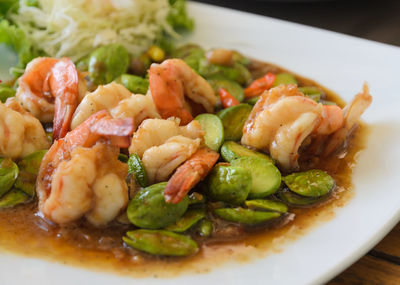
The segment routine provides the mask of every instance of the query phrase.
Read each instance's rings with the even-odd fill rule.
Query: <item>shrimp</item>
[[[164,190],[164,197],[166,202],[175,204],[180,202],[184,197],[195,185],[206,177],[213,167],[219,158],[219,154],[207,148],[200,148],[183,164],[177,168],[176,172],[172,176],[169,180],[165,189]]]
[[[306,97],[299,91],[295,85],[280,85],[282,86],[275,87],[264,93],[260,100],[257,102],[244,126],[243,131],[242,143],[267,152],[274,139],[277,130],[284,125],[292,123],[303,113],[312,112],[317,114],[320,116],[322,113],[322,105],[317,104],[316,102]]]
[[[24,74],[18,79],[19,86],[17,92],[16,97],[20,104],[42,122],[49,122],[53,121],[53,138],[58,139],[64,137],[69,130],[72,117],[81,95],[78,93],[84,93],[85,90],[82,78],[71,60],[67,58],[57,59],[45,57],[35,59],[28,64]]]
[[[114,82],[103,86],[99,86],[95,91],[86,95],[77,108],[73,116],[71,124],[71,129],[74,129],[91,115],[101,110],[108,110],[113,118],[123,118],[130,117],[134,118],[135,130],[143,120],[147,118],[160,118],[153,103],[151,98],[143,95],[135,95],[123,86]]]
[[[0,156],[14,158],[18,158],[26,156],[36,151],[49,148],[49,143],[46,137],[46,134],[40,122],[28,112],[22,108],[22,106],[13,98],[9,98],[4,105],[0,101]]]
[[[351,104],[343,110],[337,106],[323,106],[306,97],[299,91],[295,85],[283,85],[271,89],[263,94],[262,97],[256,105],[245,124],[243,131],[242,143],[249,146],[269,152],[271,155],[284,170],[292,170],[298,168],[299,149],[307,138],[311,138],[314,142],[326,142],[323,138],[329,136],[335,139],[326,145],[326,150],[335,149],[341,144],[347,136],[348,131],[358,119],[363,111],[370,105],[365,100],[364,96],[362,101],[358,94]],[[347,133],[343,136],[338,134],[342,133]],[[349,111],[351,109],[355,110],[353,112]]]
[[[170,119],[166,120],[158,119],[148,119],[143,121],[136,132],[134,133],[129,151],[131,154],[134,153],[141,157],[143,156],[144,152],[148,149],[152,147],[161,145],[166,142],[169,138],[180,135],[193,139],[199,138],[203,138],[204,132],[201,127],[200,123],[197,121],[191,121],[188,125],[179,127],[179,119]]]
[[[160,64],[152,64],[149,71],[149,94],[152,98],[158,111],[163,119],[171,117],[177,117],[181,119],[181,124],[185,125],[193,119],[188,102],[184,100],[186,96],[194,102],[202,105],[207,112],[212,113],[217,102],[217,98],[210,84],[193,70],[181,59],[169,59]]]
[[[128,190],[125,180],[127,169],[126,165],[118,161],[119,147],[129,147],[130,137],[134,130],[133,125],[133,119],[129,118],[119,119],[113,119],[107,111],[103,110],[89,117],[86,121],[70,132],[62,139],[55,141],[42,160],[36,184],[36,189],[39,199],[39,209],[45,217],[59,224],[67,223],[77,219],[86,214],[87,219],[96,226],[104,225],[118,215],[119,211],[125,207],[128,200]]]
[[[163,181],[166,181],[175,169],[184,162],[196,152],[200,145],[201,141],[199,138],[191,139],[180,135],[169,138],[166,142],[161,145],[151,147],[145,151],[142,157],[142,161],[147,173],[148,179],[151,184]]]
[[[341,111],[329,106],[322,106],[309,98],[299,91],[295,85],[281,85],[265,92],[257,103],[244,126],[243,132],[242,143],[249,146],[268,152],[284,170],[290,170],[298,168],[299,149],[305,139],[313,134],[327,134],[335,131],[342,126],[343,122]]]
[[[362,92],[356,95],[350,103],[343,109],[343,113],[344,121],[343,125],[337,130],[327,139],[328,141],[324,148],[323,153],[324,157],[329,155],[338,149],[343,145],[350,134],[354,128],[364,111],[369,107],[372,102],[372,96],[370,95],[368,86],[365,82]]]

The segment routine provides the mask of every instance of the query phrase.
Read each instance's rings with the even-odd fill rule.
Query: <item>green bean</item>
[[[0,158],[0,197],[2,196],[10,190],[14,184],[18,176],[19,172],[18,166],[10,159],[8,158]]]
[[[252,183],[252,177],[249,171],[243,168],[239,167],[230,166],[222,165],[216,165],[213,169],[207,180],[207,194],[211,200],[216,201],[221,201],[236,205],[240,205],[245,201],[248,196],[251,189]]]
[[[225,161],[230,162],[231,162],[236,159],[242,157],[259,157],[269,161],[273,163],[273,160],[267,155],[247,148],[243,146],[238,143],[231,141],[226,141],[221,148],[221,155]]]
[[[121,162],[126,163],[128,162],[129,157],[127,155],[120,153],[118,154],[118,158]]]
[[[205,59],[205,52],[202,48],[197,45],[191,44],[187,45],[185,45],[173,51],[172,56],[174,58],[180,58],[184,60],[189,66],[197,72],[199,72],[199,68],[200,62],[201,60]]]
[[[204,237],[208,237],[212,235],[213,229],[213,224],[210,220],[206,219],[202,219],[199,224],[198,229],[200,236]]]
[[[290,206],[297,207],[302,207],[309,206],[315,204],[324,200],[326,196],[318,197],[307,197],[296,194],[288,189],[289,188],[285,188],[279,191],[278,191],[277,195],[282,201]]]
[[[208,81],[213,88],[216,95],[219,96],[219,91],[222,87],[223,88],[225,89],[241,103],[244,99],[244,90],[237,82],[228,80],[218,79],[212,79]]]
[[[155,255],[170,256],[186,256],[194,254],[198,251],[198,246],[196,242],[190,238],[190,237],[163,230],[145,230],[141,229],[141,230],[128,231],[123,238],[124,242],[129,246],[138,250],[143,251],[147,253]]]
[[[141,187],[145,187],[148,186],[148,183],[146,170],[139,156],[135,154],[131,154],[127,162],[129,167],[128,173],[134,175],[136,180]]]
[[[188,230],[205,217],[206,214],[204,209],[198,208],[200,209],[190,209],[177,221],[175,223],[168,226],[164,229],[174,232],[182,233]]]
[[[0,86],[0,101],[3,103],[5,103],[8,98],[13,97],[15,96],[16,92],[13,88],[7,86],[1,85]]]
[[[234,81],[241,85],[246,85],[250,83],[252,79],[251,75],[249,71],[246,67],[239,63],[234,63],[232,67],[225,66],[208,63],[208,59],[204,58],[199,61],[199,70],[200,75],[201,75],[207,79],[223,79],[227,80]]]
[[[279,73],[278,75],[277,73],[275,80],[273,84],[274,87],[283,84],[285,85],[290,84],[298,84],[297,80],[295,78],[292,74],[286,73]]]
[[[43,158],[47,151],[48,150],[42,150],[33,153],[25,157],[21,160],[18,163],[19,170],[19,174],[15,182],[14,187],[21,190],[31,197],[35,196],[35,187],[37,175]]]
[[[277,218],[281,216],[281,214],[277,212],[271,212],[255,211],[250,209],[246,209],[239,207],[237,208],[225,208],[215,209],[214,212],[217,216],[225,220],[249,225],[254,225],[266,222]]]
[[[282,213],[286,213],[288,211],[288,207],[284,204],[280,202],[276,201],[259,199],[254,199],[256,200],[249,200],[245,201],[245,205],[249,208],[255,210],[260,210],[273,211]]]
[[[109,83],[119,76],[123,74],[127,71],[129,64],[129,56],[128,52],[122,45],[118,44],[111,44],[106,46],[101,47],[92,52],[89,59],[89,63],[88,67],[89,75],[94,84],[98,85],[105,84]]]
[[[125,86],[129,91],[135,94],[146,94],[148,90],[149,86],[149,80],[135,75],[126,74],[122,74],[120,78],[115,81],[120,82],[121,82],[121,84]]]
[[[241,157],[231,162],[232,166],[242,167],[248,170],[251,174],[252,178],[252,182],[251,189],[249,195],[250,198],[263,198],[273,194],[279,189],[281,182],[281,175],[278,169],[269,161],[265,159],[258,157]]]
[[[321,170],[314,169],[308,171],[290,174],[282,179],[289,189],[297,194],[308,197],[319,197],[327,194],[335,187],[335,182],[333,178],[327,173]]]
[[[242,132],[245,123],[248,117],[251,112],[252,108],[249,104],[240,104],[235,106],[225,109],[218,113],[218,115],[221,120],[224,127],[224,134],[225,140],[230,140],[237,141],[241,139],[243,133]]]
[[[200,114],[194,119],[199,122],[202,127],[203,131],[205,131],[204,140],[205,145],[211,149],[218,152],[224,140],[224,128],[221,121],[219,117],[213,114],[204,114]]]
[[[13,189],[0,198],[0,209],[10,208],[23,203],[24,203],[31,199],[28,195],[18,189]]]
[[[189,202],[187,194],[182,201],[176,204],[166,203],[163,194],[164,189],[167,183],[163,182],[164,183],[159,183],[140,190],[132,199],[129,204],[127,210],[127,214],[130,221],[135,225],[141,228],[154,229],[163,228],[177,221],[187,210]]]

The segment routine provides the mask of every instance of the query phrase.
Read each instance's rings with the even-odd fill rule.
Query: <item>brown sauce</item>
[[[221,234],[216,238],[211,239],[207,242],[197,240],[201,245],[200,252],[194,256],[185,258],[163,258],[153,257],[125,247],[121,238],[130,226],[115,225],[102,229],[96,229],[85,224],[62,227],[50,224],[37,215],[37,202],[0,211],[0,251],[33,257],[39,257],[54,262],[87,268],[93,270],[112,272],[137,277],[171,277],[185,273],[204,273],[224,264],[234,261],[239,263],[246,262],[263,257],[271,253],[278,253],[284,249],[285,243],[297,239],[322,222],[328,221],[334,217],[336,208],[345,206],[353,196],[351,177],[358,153],[364,148],[368,130],[365,125],[361,124],[353,134],[344,157],[333,156],[327,160],[319,161],[315,167],[327,171],[336,180],[337,188],[328,200],[323,203],[312,208],[290,208],[293,220],[288,220],[277,227],[240,235],[233,239],[228,229],[225,237]],[[266,70],[277,72],[284,70],[273,65],[254,62],[252,71],[255,77],[264,74]],[[343,102],[339,97],[329,90],[320,86],[326,94],[328,100],[334,101],[343,106]],[[319,85],[308,79],[297,77],[301,85]]]

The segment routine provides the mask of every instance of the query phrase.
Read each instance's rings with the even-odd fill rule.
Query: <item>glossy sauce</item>
[[[313,208],[290,208],[291,215],[276,227],[235,235],[236,228],[226,228],[226,233],[220,231],[217,238],[212,238],[208,240],[197,240],[201,246],[200,252],[194,256],[185,258],[163,258],[150,256],[124,246],[121,238],[130,227],[116,224],[104,229],[97,229],[83,223],[61,228],[45,221],[37,213],[37,201],[11,209],[0,211],[0,247],[2,251],[15,253],[27,256],[43,258],[54,262],[76,266],[85,267],[93,270],[106,271],[138,277],[172,277],[179,274],[196,272],[200,273],[207,272],[221,265],[246,262],[263,257],[270,253],[280,252],[284,249],[285,243],[297,239],[322,222],[326,222],[334,217],[336,208],[344,206],[353,196],[351,179],[352,173],[359,151],[363,149],[368,131],[367,127],[361,124],[353,134],[344,157],[332,157],[324,161],[318,161],[314,168],[326,170],[336,181],[337,187],[329,200]],[[256,78],[267,71],[280,72],[284,70],[273,65],[254,62],[252,72]],[[330,91],[325,88],[321,87],[325,92],[328,100],[334,101],[343,106],[343,101]],[[310,80],[298,77],[300,85],[318,85]]]

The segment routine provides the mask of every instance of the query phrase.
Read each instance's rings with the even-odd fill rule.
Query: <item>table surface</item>
[[[317,27],[390,44],[400,46],[400,1],[396,0],[364,1],[349,0],[345,1],[332,1],[296,3],[288,3],[288,0],[262,1],[244,0],[240,1],[226,0],[197,0],[197,1],[236,9]],[[351,284],[400,284],[400,222],[379,244],[353,265],[329,282],[328,285]]]

